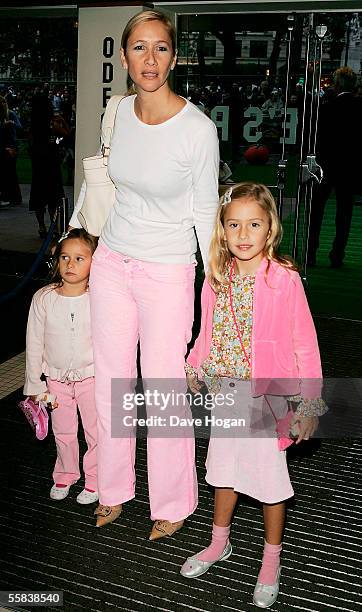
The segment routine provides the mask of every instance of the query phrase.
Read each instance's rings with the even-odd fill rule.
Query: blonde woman
[[[223,417],[237,416],[245,421],[235,435],[215,431],[210,440],[206,464],[206,481],[215,487],[214,521],[210,546],[188,559],[181,568],[181,574],[188,579],[203,575],[215,563],[226,559],[233,553],[229,538],[231,520],[239,492],[262,502],[265,536],[263,560],[254,592],[254,604],[260,607],[270,607],[277,598],[279,589],[281,544],[285,519],[285,500],[293,495],[284,449],[291,442],[287,436],[278,440],[275,419],[286,417],[287,407],[285,396],[294,395],[299,404],[295,419],[298,430],[297,443],[313,434],[318,424],[317,415],[325,411],[325,404],[320,398],[322,372],[316,333],[300,278],[293,262],[277,254],[282,232],[273,196],[264,185],[244,182],[229,188],[221,199],[210,249],[210,274],[204,284],[202,296],[202,317],[200,334],[188,358],[186,367],[191,387],[197,392],[199,372],[203,375],[209,387],[217,388],[226,401],[221,413]]]
[[[111,379],[121,379],[124,389],[133,390],[130,380],[136,377],[137,342],[140,346],[140,360],[144,386],[152,385],[155,379],[162,379],[164,386],[171,389],[174,383],[186,390],[184,359],[191,336],[193,314],[196,237],[205,263],[218,203],[218,178],[219,156],[217,132],[214,124],[191,103],[170,90],[168,78],[176,63],[176,34],[172,23],[162,12],[150,10],[138,14],[129,21],[123,33],[120,52],[122,67],[129,72],[135,94],[125,97],[118,107],[109,162],[110,174],[116,185],[116,203],[102,232],[93,261],[90,283],[92,327],[95,360],[96,400],[99,427],[98,448],[98,480],[100,504],[96,511],[98,527],[117,519],[122,510],[122,505],[135,496],[134,436],[112,437],[111,396]],[[150,540],[170,535],[182,527],[184,521],[197,507],[197,485],[194,457],[194,438],[174,433],[174,439],[153,436],[148,438],[148,476],[151,517],[154,522]],[[82,202],[81,197],[69,224],[78,225],[77,214]],[[182,416],[189,416],[189,406],[183,408]]]

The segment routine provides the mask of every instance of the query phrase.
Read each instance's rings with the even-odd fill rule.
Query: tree
[[[199,31],[197,41],[197,54],[199,69],[200,83],[201,88],[204,84],[206,68],[205,59],[205,31]]]
[[[324,47],[326,52],[328,52],[331,60],[336,62],[339,66],[341,63],[342,52],[345,46],[347,20],[346,19],[346,14],[340,13],[323,14],[323,22],[328,28]]]
[[[9,73],[9,80],[43,80],[47,81],[58,80],[76,80],[75,72],[77,52],[77,32],[73,18],[68,18],[35,18],[24,20],[9,19],[3,19],[0,31],[0,73],[3,77]]]
[[[235,74],[236,70],[236,57],[237,53],[236,38],[236,30],[238,26],[237,22],[233,16],[228,14],[220,15],[217,21],[217,29],[214,25],[210,32],[220,40],[224,47],[223,70],[223,74]]]

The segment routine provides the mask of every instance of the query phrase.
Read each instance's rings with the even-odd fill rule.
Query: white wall
[[[77,127],[76,133],[75,202],[78,196],[81,183],[83,179],[81,161],[83,157],[95,154],[99,146],[100,122],[106,101],[112,94],[125,93],[127,86],[127,73],[121,67],[119,57],[120,40],[124,28],[129,19],[143,9],[141,2],[139,6],[110,7],[104,6],[79,9],[78,47],[77,88],[77,105],[76,109]]]

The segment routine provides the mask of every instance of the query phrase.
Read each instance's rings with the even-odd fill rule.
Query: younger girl
[[[244,417],[245,425],[242,437],[211,437],[207,457],[207,482],[215,487],[214,521],[210,546],[187,560],[181,568],[181,574],[190,579],[206,572],[214,563],[228,558],[232,551],[229,537],[231,520],[239,492],[263,502],[265,540],[263,560],[254,593],[254,604],[260,607],[269,607],[276,600],[279,589],[281,543],[285,519],[285,500],[293,495],[287,468],[285,452],[275,433],[276,419],[285,418],[287,411],[286,396],[297,396],[299,404],[294,420],[299,426],[297,443],[313,434],[318,424],[317,414],[324,413],[324,404],[320,397],[322,377],[318,345],[313,322],[300,278],[293,262],[276,254],[282,232],[273,196],[265,186],[252,183],[241,183],[228,189],[220,202],[210,249],[210,271],[202,292],[202,317],[200,334],[188,358],[186,368],[190,387],[194,392],[199,388],[198,375],[204,378],[209,386],[224,394],[236,393],[237,412]],[[273,423],[267,434],[267,419]]]
[[[85,475],[85,487],[76,499],[79,504],[87,504],[98,501],[96,448],[97,444],[96,417],[94,394],[94,368],[91,338],[88,281],[93,252],[96,247],[96,239],[87,234],[83,229],[73,229],[58,244],[54,254],[56,263],[53,275],[53,283],[37,291],[32,300],[28,320],[26,346],[26,370],[24,394],[33,396],[33,400],[40,400],[47,391],[56,398],[51,416],[53,429],[57,448],[57,457],[53,474],[54,484],[50,491],[50,498],[54,500],[62,500],[68,495],[70,487],[79,479],[79,448],[77,435],[78,425],[77,405],[80,412],[88,449],[83,458],[83,467]]]

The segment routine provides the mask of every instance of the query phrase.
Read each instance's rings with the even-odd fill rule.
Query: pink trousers
[[[88,448],[83,458],[83,468],[85,476],[85,487],[97,491],[97,460],[96,456],[97,438],[97,428],[94,389],[94,377],[79,381],[68,383],[47,379],[47,384],[49,392],[57,397],[58,407],[51,412],[52,426],[57,448],[57,457],[53,474],[54,482],[70,485],[76,482],[80,478],[79,463],[78,420],[77,405],[80,413],[86,441]]]
[[[100,243],[93,257],[90,279],[90,294],[92,333],[95,363],[95,378],[96,404],[98,419],[98,484],[101,503],[105,505],[118,505],[135,497],[135,436],[114,437],[111,431],[111,379],[122,379],[126,384],[137,377],[137,345],[140,344],[140,361],[143,380],[152,379],[178,380],[185,384],[184,359],[191,336],[193,319],[195,266],[159,264],[135,260],[110,250]],[[179,436],[171,438],[148,437],[147,444],[148,478],[151,520],[164,519],[173,522],[183,519],[192,513],[197,505],[197,484],[195,464],[195,449],[193,436]],[[183,416],[191,418],[190,407],[186,405]]]

